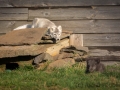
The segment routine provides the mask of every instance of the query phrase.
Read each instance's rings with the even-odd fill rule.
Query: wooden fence
[[[90,51],[90,55],[93,56],[101,57],[102,60],[120,60],[120,0],[102,0],[104,1],[98,0],[0,0],[0,34],[3,34],[8,32],[12,30],[18,26],[28,23],[32,23],[31,22],[35,17],[42,18],[46,18],[51,20],[58,25],[62,25],[63,29],[68,30],[72,30],[75,35],[76,33],[78,37],[81,34],[83,34],[83,46],[85,46],[89,47]]]

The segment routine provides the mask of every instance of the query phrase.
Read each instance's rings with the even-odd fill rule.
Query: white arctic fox
[[[60,38],[62,31],[62,27],[61,26],[57,26],[51,21],[47,19],[43,18],[35,18],[32,23],[33,24],[26,24],[18,27],[13,30],[18,30],[28,28],[48,28],[47,35],[48,35],[57,40],[60,40]]]
[[[14,29],[14,30],[18,30],[22,29],[31,28],[32,25],[30,24],[26,24],[21,26],[20,26]]]

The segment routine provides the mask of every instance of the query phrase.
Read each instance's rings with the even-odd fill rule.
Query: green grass
[[[103,73],[95,73],[85,74],[85,65],[81,64],[77,64],[72,67],[61,69],[55,69],[51,71],[45,70],[46,69],[40,70],[35,70],[32,66],[28,66],[20,67],[19,69],[15,70],[12,71],[8,70],[5,71],[0,73],[0,90],[108,90],[120,90],[120,66],[114,66],[108,67],[106,71]]]

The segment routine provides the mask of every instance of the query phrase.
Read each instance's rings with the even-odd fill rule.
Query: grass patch
[[[19,69],[11,71],[9,70],[0,73],[0,90],[29,90],[27,89],[32,90],[94,90],[107,90],[105,89],[114,90],[120,90],[119,88],[120,84],[120,66],[113,66],[107,67],[106,71],[103,73],[95,73],[85,74],[85,65],[82,63],[78,64],[77,64],[72,67],[61,69],[55,69],[51,71],[43,70],[36,70],[31,66],[24,66],[19,68]]]

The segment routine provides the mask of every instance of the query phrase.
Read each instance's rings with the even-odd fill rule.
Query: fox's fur
[[[57,26],[51,21],[47,19],[43,18],[35,18],[32,23],[33,24],[26,24],[18,27],[13,30],[17,30],[29,28],[47,28],[48,30],[47,35],[48,35],[57,40],[60,40],[60,38],[62,31],[62,27],[61,26]]]
[[[18,30],[22,29],[31,28],[32,25],[28,24],[26,24],[21,26],[20,26],[14,29],[14,30]]]
[[[98,71],[96,72],[104,72],[105,71],[105,67],[104,64],[101,63],[99,58],[87,58],[86,61],[87,65],[86,69],[86,73]]]

